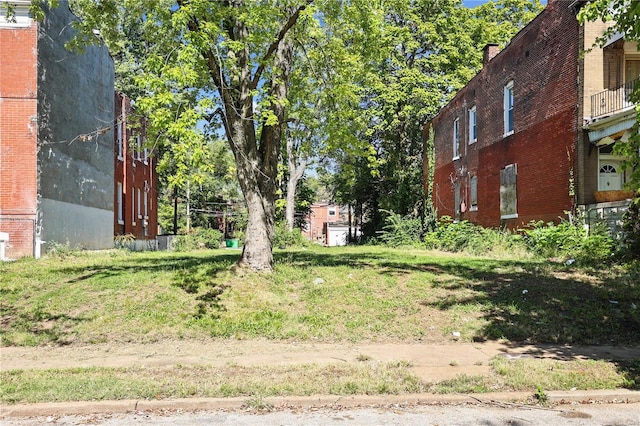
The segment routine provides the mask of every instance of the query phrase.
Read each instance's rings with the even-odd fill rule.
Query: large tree
[[[151,129],[169,141],[178,137],[185,138],[194,121],[204,120],[209,125],[221,124],[235,158],[237,175],[249,212],[246,241],[239,264],[255,270],[268,272],[273,266],[272,249],[275,210],[277,167],[286,116],[288,81],[292,71],[294,47],[290,32],[301,19],[314,19],[312,10],[306,10],[312,0],[253,1],[235,0],[219,1],[193,0],[71,0],[71,6],[83,19],[76,24],[83,42],[90,41],[94,29],[99,29],[102,37],[116,57],[128,57],[140,74],[133,80],[140,93],[136,106],[148,115]],[[180,102],[185,97],[196,100],[195,104]],[[144,49],[131,49],[141,45]]]
[[[401,215],[422,216],[427,207],[424,202],[422,166],[423,150],[422,131],[424,126],[456,92],[480,69],[482,62],[482,49],[486,43],[504,44],[542,9],[538,0],[496,0],[471,9],[464,7],[460,0],[395,0],[387,2],[381,29],[381,54],[375,66],[376,72],[366,90],[363,104],[370,124],[362,136],[370,142],[375,160],[366,162],[344,155],[338,162],[338,176],[335,181],[337,194],[341,200],[353,200],[357,210],[363,210],[370,222],[366,230],[373,236],[383,221],[378,209],[393,211]],[[370,172],[355,170],[362,167],[369,168]]]

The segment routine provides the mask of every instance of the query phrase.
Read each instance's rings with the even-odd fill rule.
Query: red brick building
[[[115,96],[114,149],[114,199],[115,213],[113,218],[115,235],[134,235],[137,248],[155,248],[155,242],[158,226],[158,211],[157,200],[158,196],[157,177],[155,171],[156,159],[152,151],[147,145],[145,123],[144,119],[137,115],[128,97],[116,92]]]
[[[439,216],[447,215],[459,220],[467,220],[489,227],[507,226],[513,228],[534,220],[555,221],[581,206],[590,211],[598,207],[597,192],[622,189],[626,177],[617,168],[609,175],[615,177],[613,186],[600,188],[598,182],[603,180],[603,160],[618,164],[611,153],[611,144],[622,137],[625,129],[618,129],[603,155],[597,141],[592,141],[588,125],[621,111],[610,110],[599,116],[591,113],[592,95],[617,89],[604,85],[606,55],[599,49],[582,57],[580,51],[591,46],[597,35],[602,35],[605,25],[594,23],[580,26],[575,15],[582,1],[549,0],[546,8],[501,51],[494,45],[485,46],[483,68],[440,112],[427,126],[427,130],[434,133],[435,156],[433,202]]]
[[[113,95],[114,73],[113,61],[104,45],[88,47],[82,55],[70,52],[63,45],[73,37],[72,22],[78,18],[70,11],[67,1],[61,0],[60,7],[50,10],[45,7],[45,18],[37,23],[29,15],[30,0],[11,0],[15,15],[8,20],[5,11],[6,1],[0,1],[0,103],[0,231],[10,237],[5,251],[6,257],[38,256],[55,243],[92,249],[107,248],[113,246],[113,134],[109,123],[113,120]]]
[[[7,256],[17,256],[32,255],[36,232],[37,190],[37,121],[37,24],[22,13],[16,16],[16,22],[0,22],[0,230],[9,234],[9,242],[14,250],[7,250]],[[3,59],[11,56],[11,60]]]

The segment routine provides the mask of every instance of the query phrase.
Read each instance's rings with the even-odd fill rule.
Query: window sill
[[[471,206],[469,210],[470,212],[474,212],[478,211],[478,207],[476,206]]]
[[[122,220],[118,220],[117,224],[118,223],[120,225],[124,225],[124,221]]]
[[[462,157],[458,156],[454,156],[456,157],[453,157],[452,161],[458,160]]]
[[[518,218],[518,214],[516,213],[517,214],[503,215],[501,217],[502,220],[509,219],[513,219]]]
[[[118,155],[117,159],[119,160],[117,161],[124,161],[124,157],[119,155]]]
[[[469,141],[468,145],[472,145],[476,143],[477,141],[477,139]]]
[[[511,130],[511,131],[504,133],[503,137],[507,137],[512,135],[514,134],[514,130]]]

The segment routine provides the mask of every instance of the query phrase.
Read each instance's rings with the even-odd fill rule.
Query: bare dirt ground
[[[169,368],[176,365],[196,365],[223,366],[228,365],[259,366],[315,363],[320,365],[357,362],[363,359],[385,362],[394,361],[408,361],[414,373],[427,382],[435,382],[452,378],[462,373],[469,375],[483,375],[489,373],[489,360],[495,356],[552,358],[561,360],[586,359],[630,360],[640,358],[640,347],[600,346],[559,346],[517,345],[495,342],[473,343],[454,342],[450,344],[439,345],[415,343],[371,343],[365,344],[335,343],[290,342],[259,340],[170,340],[154,343],[119,343],[41,347],[0,347],[0,370],[90,367],[126,367],[141,366]]]

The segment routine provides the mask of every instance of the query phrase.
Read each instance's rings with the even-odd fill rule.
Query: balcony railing
[[[591,115],[592,119],[612,114],[625,109],[634,105],[629,99],[629,97],[635,85],[640,80],[633,80],[615,89],[608,90],[595,94],[591,96]]]

